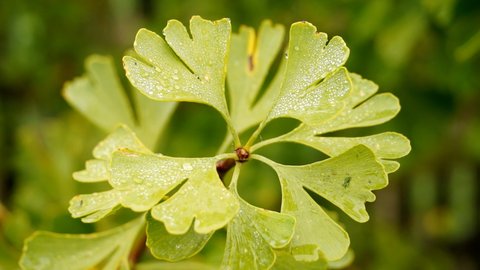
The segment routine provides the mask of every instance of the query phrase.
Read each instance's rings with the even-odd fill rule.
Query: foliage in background
[[[71,186],[72,193],[87,193],[85,185],[77,186],[64,172],[81,169],[95,143],[103,137],[80,117],[70,116],[69,110],[59,94],[63,82],[82,72],[83,59],[90,53],[112,54],[118,60],[123,49],[129,47],[136,30],[144,25],[159,32],[167,19],[175,17],[186,23],[193,13],[209,18],[230,17],[234,23],[258,26],[263,17],[287,25],[294,21],[307,20],[331,35],[342,35],[355,53],[350,57],[347,67],[378,83],[385,90],[391,91],[402,100],[402,111],[394,122],[381,126],[382,130],[397,130],[412,139],[413,152],[402,160],[402,167],[392,178],[389,189],[378,193],[377,203],[371,207],[372,223],[352,226],[348,220],[340,216],[350,234],[356,254],[355,269],[401,269],[418,267],[424,269],[475,269],[479,266],[474,251],[479,249],[478,185],[480,152],[479,87],[479,31],[480,8],[477,1],[323,1],[204,1],[200,4],[196,1],[112,1],[75,1],[63,2],[1,1],[0,9],[1,63],[0,133],[2,156],[0,164],[2,206],[0,210],[1,229],[0,252],[0,268],[15,269],[23,239],[37,229],[65,232],[87,233],[123,223],[127,218],[105,224],[85,225],[71,219],[65,210],[69,202],[55,199],[58,194],[68,199],[71,194],[59,192],[45,193],[43,181],[57,180],[64,185]],[[167,143],[160,143],[158,149],[167,154],[180,153],[184,156],[213,155],[218,146],[208,140],[216,135],[215,141],[221,140],[224,128],[217,115],[205,107],[180,105],[172,123],[190,121],[187,127],[173,124],[165,136]],[[319,158],[317,153],[295,145],[283,145],[266,150],[265,154],[276,155],[288,147],[291,154],[282,157],[286,163],[309,162]],[[249,200],[270,208],[277,203],[267,191],[280,188],[273,183],[253,181],[240,186],[240,192],[256,189],[259,195]],[[56,152],[45,145],[46,139],[65,151],[78,151],[60,164],[50,166],[47,157]],[[206,260],[216,260],[213,246],[201,254]],[[28,196],[37,202],[27,206],[14,198]],[[187,136],[189,128],[199,130],[196,141]],[[276,134],[285,129],[279,124],[265,131]],[[271,177],[272,171],[254,172],[264,179]],[[360,131],[353,130],[341,134],[348,136],[363,135]],[[388,252],[393,244],[399,251],[395,257]],[[193,121],[188,117],[194,111],[202,121]],[[364,132],[372,134],[380,130],[372,127]],[[61,135],[77,130],[79,134],[70,136]],[[202,130],[219,130],[210,135]],[[26,196],[19,190],[29,190]],[[64,113],[56,119],[51,117]]]

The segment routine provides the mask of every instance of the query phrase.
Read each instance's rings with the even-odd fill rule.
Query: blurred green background
[[[257,27],[264,18],[287,26],[296,21],[305,20],[315,24],[319,31],[342,36],[352,51],[346,67],[380,85],[380,91],[392,92],[401,99],[402,110],[396,118],[382,126],[342,132],[342,135],[362,135],[391,130],[405,134],[412,142],[412,153],[401,160],[401,169],[390,176],[390,186],[377,193],[377,202],[367,205],[372,218],[367,224],[358,224],[340,215],[351,237],[356,259],[348,269],[479,269],[480,231],[480,84],[480,1],[470,0],[367,1],[351,0],[325,1],[240,0],[234,1],[187,1],[121,0],[33,1],[20,0],[0,2],[0,252],[0,269],[15,269],[24,239],[37,229],[60,232],[79,233],[105,229],[128,218],[130,213],[120,214],[96,225],[86,225],[70,217],[67,211],[68,201],[74,194],[96,190],[96,186],[74,183],[70,173],[82,168],[94,145],[105,135],[68,106],[60,94],[64,82],[84,73],[83,60],[92,53],[112,55],[121,74],[121,57],[132,45],[137,28],[146,27],[160,33],[168,19],[177,19],[187,24],[193,14],[209,19],[230,18],[235,32],[241,24]],[[200,156],[213,154],[224,136],[225,126],[219,116],[211,109],[201,105],[181,104],[177,110],[157,150],[169,155]],[[274,209],[278,206],[278,185],[271,170],[250,168],[244,178],[242,194],[255,204]],[[300,164],[316,160],[323,155],[307,148],[294,145],[267,148],[265,153],[285,163]],[[293,122],[285,121],[273,124],[266,132],[277,133]],[[202,254],[208,257],[222,257],[217,248],[211,247]]]

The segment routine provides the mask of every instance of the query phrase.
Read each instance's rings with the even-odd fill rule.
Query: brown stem
[[[224,177],[229,170],[235,166],[235,160],[233,159],[225,159],[218,161],[216,164],[216,169],[220,179],[223,180]]]
[[[135,266],[139,260],[146,248],[146,234],[145,230],[142,230],[143,232],[141,236],[137,240],[129,256],[129,260],[130,264],[132,267],[132,269],[135,269]]]

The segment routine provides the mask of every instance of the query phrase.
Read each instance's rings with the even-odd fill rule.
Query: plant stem
[[[260,134],[262,130],[263,130],[267,123],[267,122],[265,119],[264,122],[263,120],[255,131],[251,136],[247,142],[244,148],[246,148],[248,150],[252,145]]]
[[[146,231],[144,230],[142,230],[141,235],[137,241],[136,242],[130,253],[129,258],[129,262],[131,266],[135,266],[146,249]]]
[[[236,162],[233,173],[231,183],[230,181],[229,189],[230,189],[236,193],[237,191],[237,184],[240,172],[241,163],[240,162]]]
[[[251,157],[253,159],[255,159],[264,163],[268,165],[273,168],[275,167],[276,163],[273,161],[263,156],[255,154],[252,154]]]
[[[253,152],[261,148],[274,143],[280,142],[283,136],[278,136],[280,137],[276,137],[265,140],[253,145],[250,150],[252,152]]]
[[[224,153],[232,142],[231,138],[229,133],[227,132],[225,137],[223,141],[216,154],[218,155]]]

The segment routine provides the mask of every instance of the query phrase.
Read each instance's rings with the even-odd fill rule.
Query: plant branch
[[[234,167],[236,163],[234,159],[232,158],[227,158],[229,159],[225,159],[219,160],[216,164],[216,169],[220,179],[223,181],[224,177],[229,170],[233,167]]]
[[[135,244],[130,253],[129,257],[129,261],[130,265],[134,267],[135,266],[146,249],[146,231],[144,230],[142,230],[141,235],[135,243]]]
[[[264,122],[263,120],[255,131],[251,136],[244,147],[244,148],[248,150],[253,144],[256,140],[258,136],[259,136],[261,132],[264,128],[266,126],[267,122],[265,119]]]

